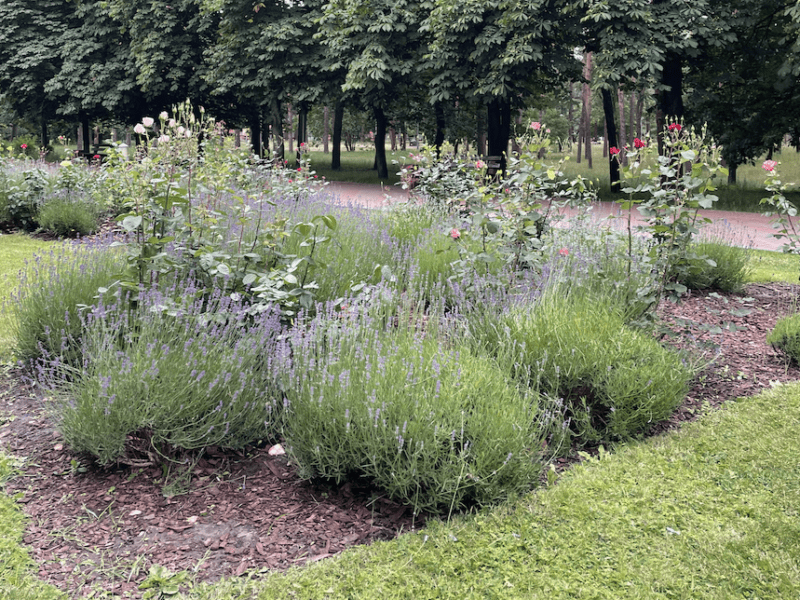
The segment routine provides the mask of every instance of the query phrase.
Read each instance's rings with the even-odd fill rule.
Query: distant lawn
[[[330,153],[326,154],[320,151],[312,151],[310,155],[311,159],[311,167],[321,179],[323,175],[328,181],[337,181],[381,185],[394,185],[399,182],[398,172],[400,167],[392,163],[392,159],[402,163],[402,157],[407,157],[409,152],[413,152],[412,148],[405,152],[392,152],[387,149],[387,159],[389,176],[388,180],[380,180],[374,168],[374,150],[358,150],[351,152],[343,150],[341,154],[341,170],[334,171],[330,167],[332,157]]]
[[[0,235],[0,362],[10,359],[10,350],[12,343],[11,319],[8,308],[12,292],[17,286],[19,272],[24,266],[25,260],[32,258],[35,253],[48,247],[53,242],[45,242],[23,234],[15,234],[11,235]]]

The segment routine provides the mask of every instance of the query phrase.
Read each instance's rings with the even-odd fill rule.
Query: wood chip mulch
[[[425,524],[408,509],[387,499],[374,490],[352,484],[334,485],[300,480],[284,456],[271,456],[265,448],[252,448],[246,453],[230,453],[211,448],[200,458],[190,477],[181,477],[181,468],[169,473],[159,467],[99,469],[70,451],[48,422],[40,397],[17,370],[11,369],[0,376],[0,448],[23,460],[19,475],[6,483],[6,493],[16,496],[28,519],[24,542],[39,566],[39,577],[79,597],[101,590],[123,597],[140,598],[138,587],[151,565],[160,564],[171,571],[190,570],[197,581],[237,576],[258,570],[283,570],[292,566],[325,559],[352,545],[387,540]],[[692,294],[679,304],[663,306],[661,312],[667,321],[681,320],[673,328],[687,330],[674,344],[692,347],[711,359],[719,346],[721,354],[696,380],[684,403],[670,420],[654,425],[651,435],[670,430],[731,398],[755,394],[777,383],[800,379],[800,371],[764,341],[778,318],[795,310],[798,285],[750,285],[743,295]],[[705,329],[687,326],[686,319],[706,325]],[[169,497],[169,490],[184,492]]]

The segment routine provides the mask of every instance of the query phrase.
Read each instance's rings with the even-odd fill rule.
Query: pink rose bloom
[[[450,232],[450,237],[454,240],[456,240],[460,238],[461,234],[459,230],[455,228],[453,228]]]
[[[561,247],[563,248],[559,249],[558,254],[562,256],[568,256],[569,254],[569,249],[565,247]]]
[[[134,127],[134,132],[140,135],[144,135],[146,132],[145,126],[142,123],[138,124]]]
[[[154,123],[154,119],[149,117],[146,117],[142,119],[142,124],[147,128],[151,127]]]
[[[160,143],[164,143],[169,142],[170,138],[169,136],[165,135],[161,135],[160,137],[159,135],[158,142]]]
[[[475,164],[475,168],[477,169],[481,169],[485,168],[486,164],[482,160],[478,160]]]
[[[620,152],[620,150],[616,147],[611,147],[609,150],[610,155],[615,156],[613,155],[618,155]]]
[[[767,160],[762,164],[762,168],[770,173],[773,172],[776,167],[778,163],[776,161],[772,160]]]
[[[26,143],[25,145],[24,143],[20,145],[21,149],[25,150],[28,147]]]
[[[530,124],[530,128],[536,131],[539,131],[541,128],[541,123],[539,122],[533,122]]]

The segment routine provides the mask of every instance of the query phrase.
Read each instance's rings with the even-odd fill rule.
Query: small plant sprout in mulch
[[[687,585],[766,597],[767,584],[731,574],[763,549],[748,545],[746,535],[765,540],[766,570],[786,590],[794,590],[796,575],[782,572],[767,521],[743,523],[739,516],[743,494],[755,493],[759,508],[769,490],[786,491],[770,472],[757,492],[738,477],[753,474],[735,415],[715,428],[643,445],[642,437],[672,428],[742,394],[754,394],[798,376],[764,340],[779,314],[791,312],[793,287],[771,285],[747,286],[749,255],[695,238],[703,224],[696,211],[714,201],[712,179],[720,167],[710,141],[682,127],[669,128],[666,158],[641,145],[628,157],[629,209],[638,205],[649,219],[642,229],[619,232],[587,214],[595,192],[541,156],[549,141],[546,127],[531,130],[504,176],[488,177],[483,163],[446,154],[417,163],[415,200],[381,212],[337,205],[306,165],[256,164],[222,140],[209,116],[185,103],[159,117],[158,145],[155,118],[137,124],[142,160],[127,162],[112,153],[84,186],[115,215],[116,228],[90,240],[72,241],[28,263],[8,304],[13,336],[8,349],[20,361],[1,382],[9,418],[0,428],[4,451],[22,460],[5,487],[30,517],[25,533],[17,523],[8,536],[21,535],[38,569],[38,581],[25,553],[0,586],[17,576],[29,589],[50,584],[70,594],[164,598],[186,592],[200,598],[361,596],[450,597],[503,595],[507,597],[551,596],[647,594],[688,596]],[[737,439],[727,455],[714,437],[730,425]],[[566,227],[555,227],[567,205],[583,213]],[[266,575],[317,561],[307,574]],[[348,547],[371,543],[374,547],[328,562]],[[412,568],[401,586],[398,552]],[[560,473],[583,456],[589,464],[568,475]],[[672,461],[662,447],[695,459]],[[553,489],[530,495],[532,489],[561,480]],[[783,528],[779,509],[765,512]],[[720,490],[735,494],[726,510]],[[794,395],[779,396],[791,413]],[[692,577],[674,566],[689,563]]]

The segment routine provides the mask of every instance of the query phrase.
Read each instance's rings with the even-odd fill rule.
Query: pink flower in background
[[[609,154],[612,156],[617,155],[621,152],[620,151],[617,147],[611,147],[609,150]]]
[[[767,171],[769,172],[773,172],[776,167],[778,163],[776,161],[772,160],[767,160],[762,164],[762,168]]]
[[[461,234],[459,230],[455,228],[452,228],[450,232],[450,237],[454,240],[456,240],[460,238]]]
[[[568,256],[569,254],[569,249],[565,247],[561,247],[563,248],[559,249],[558,254],[562,256]]]
[[[484,161],[480,160],[478,160],[475,164],[475,168],[478,169],[482,169],[486,167],[486,163]]]
[[[154,123],[154,119],[149,117],[146,117],[142,119],[142,124],[147,128],[152,127]]]
[[[20,148],[24,150],[26,150],[28,148],[27,144],[24,144],[24,143],[20,145]]]
[[[93,160],[100,160],[101,158],[102,157],[98,154],[96,154],[93,156]]]
[[[533,122],[530,124],[530,128],[536,131],[539,131],[541,128],[541,123],[539,122]]]

